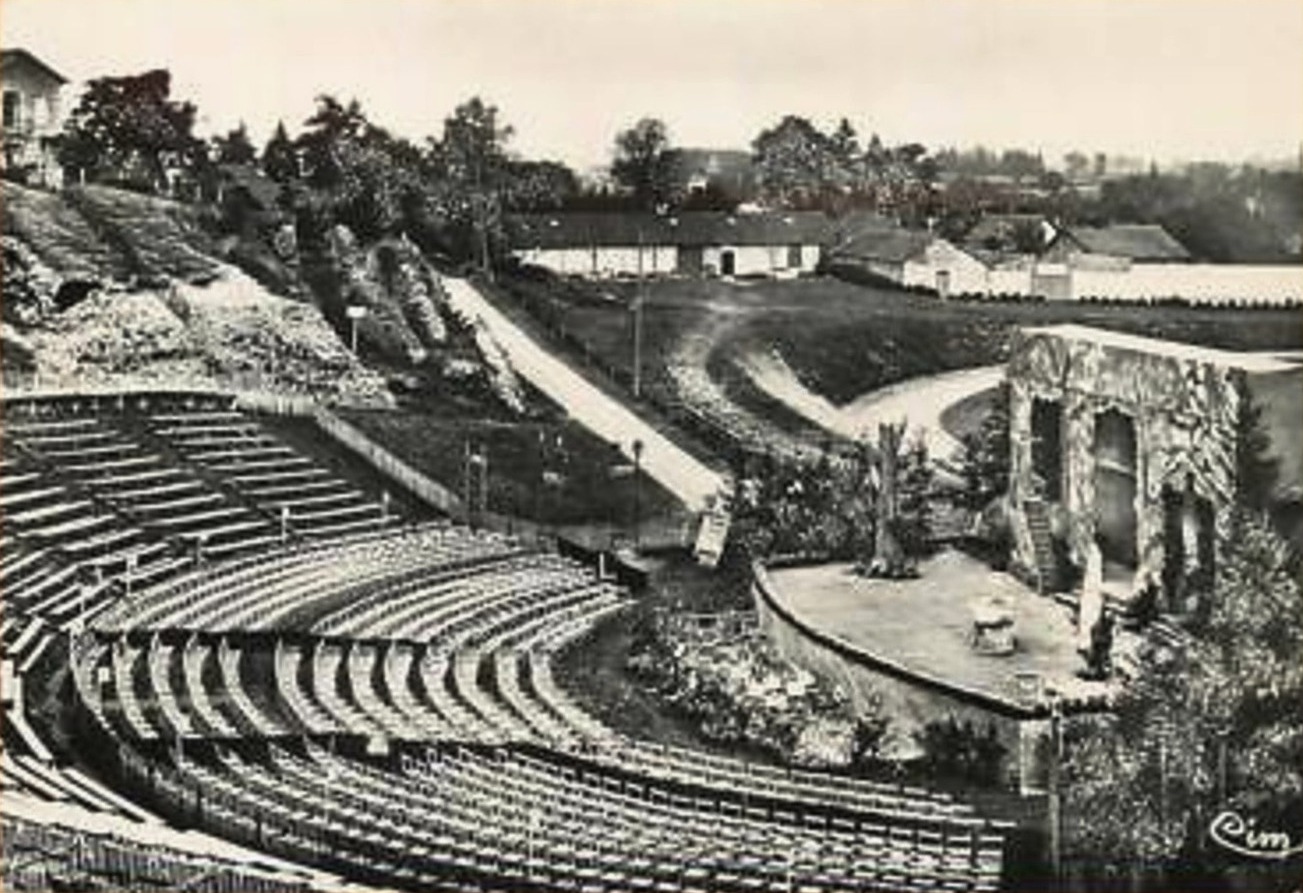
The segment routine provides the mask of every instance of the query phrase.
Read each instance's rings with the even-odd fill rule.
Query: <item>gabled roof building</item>
[[[1086,255],[1117,259],[1129,263],[1183,263],[1193,260],[1188,250],[1165,229],[1158,224],[1113,224],[1101,227],[1076,226],[1063,229],[1048,246],[1046,252],[1046,259],[1068,261]]]
[[[25,48],[0,49],[0,90],[3,96],[3,150],[0,154],[0,164],[7,170],[23,170],[30,180],[57,186],[63,178],[54,156],[53,138],[61,132],[64,123],[60,92],[69,80]]]

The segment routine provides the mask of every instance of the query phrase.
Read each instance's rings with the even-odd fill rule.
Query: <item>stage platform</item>
[[[900,581],[859,577],[848,562],[768,570],[773,597],[802,624],[871,658],[900,668],[923,681],[1024,709],[1041,704],[1040,686],[1052,686],[1071,701],[1088,701],[1108,695],[1108,684],[1080,680],[1076,674],[1085,664],[1078,654],[1072,608],[1031,590],[1008,574],[993,571],[981,562],[957,551],[945,551],[922,563],[920,578]],[[990,595],[1006,599],[1014,611],[1015,652],[1005,656],[984,655],[973,649],[974,603]]]

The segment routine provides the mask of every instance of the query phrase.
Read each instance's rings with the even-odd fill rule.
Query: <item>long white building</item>
[[[563,274],[601,277],[627,275],[790,276],[813,272],[818,267],[830,224],[825,214],[808,212],[758,212],[754,213],[686,212],[674,216],[615,212],[597,213],[560,212],[553,214],[522,215],[511,219],[509,229],[513,253],[519,260]]]

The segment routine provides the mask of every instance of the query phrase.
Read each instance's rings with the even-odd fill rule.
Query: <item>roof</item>
[[[1063,324],[1049,326],[1024,328],[1023,333],[1028,336],[1045,336],[1100,345],[1105,347],[1193,361],[1258,373],[1279,372],[1300,369],[1299,363],[1291,360],[1290,354],[1278,352],[1241,352],[1146,337],[1078,324]]]
[[[839,247],[837,254],[842,257],[902,263],[921,254],[936,237],[930,232],[897,228],[875,228],[871,227],[854,234],[845,244]]]
[[[1002,242],[1010,238],[1018,227],[1032,225],[1042,228],[1050,224],[1043,214],[986,214],[964,235],[964,243],[983,247],[988,241]]]
[[[1126,257],[1136,261],[1185,261],[1191,258],[1189,252],[1159,224],[1115,224],[1104,227],[1069,227],[1061,234],[1061,238],[1068,238],[1089,253]]]
[[[51,80],[55,81],[60,85],[68,83],[68,79],[30,52],[21,48],[0,50],[0,72],[12,66],[26,64],[31,66]]]
[[[552,214],[515,215],[507,222],[512,244],[519,248],[615,247],[643,245],[672,245],[681,246],[822,244],[830,231],[828,218],[817,212],[734,214],[723,212],[687,212],[675,215],[661,216],[645,213],[598,212],[565,212]]]

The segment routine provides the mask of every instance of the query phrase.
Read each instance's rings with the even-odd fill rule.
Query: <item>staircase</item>
[[[1052,540],[1047,504],[1041,499],[1024,500],[1023,508],[1033,546],[1036,574],[1039,592],[1043,594],[1057,590],[1059,583],[1058,567]]]

